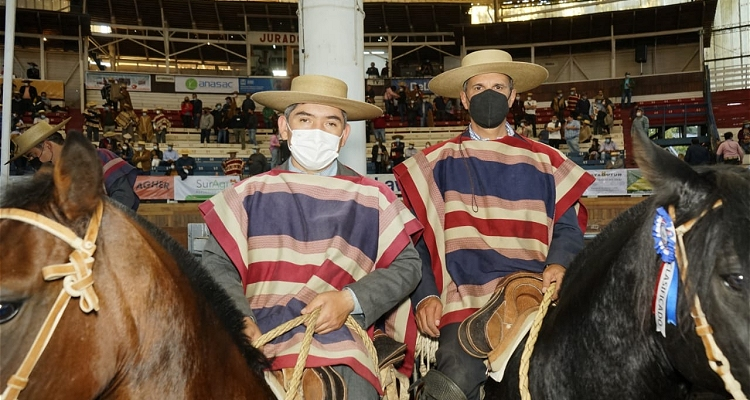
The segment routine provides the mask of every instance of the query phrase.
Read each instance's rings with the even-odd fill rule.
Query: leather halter
[[[104,204],[100,201],[90,221],[84,238],[82,239],[69,228],[55,221],[40,214],[25,210],[12,208],[0,208],[0,220],[5,219],[15,220],[29,224],[41,229],[55,236],[68,244],[74,249],[69,258],[70,262],[63,264],[49,265],[41,269],[45,282],[63,278],[63,287],[19,368],[9,379],[0,400],[15,400],[28,383],[28,378],[49,342],[62,316],[71,297],[80,297],[79,305],[84,314],[99,310],[99,299],[93,287],[93,278],[92,269],[94,261],[93,255],[96,249],[95,244],[100,226]]]
[[[706,317],[703,311],[697,293],[691,306],[691,315],[695,324],[696,334],[700,337],[704,347],[709,364],[712,370],[717,373],[724,383],[726,390],[732,395],[735,400],[746,400],[747,398],[742,391],[740,383],[734,378],[731,372],[729,361],[720,349],[713,336],[713,330]],[[677,239],[675,246],[677,263],[683,285],[687,284],[688,261],[684,244],[683,237],[709,210],[705,210],[701,215],[688,221],[681,225],[675,228]],[[674,206],[670,205],[668,211],[673,221],[675,221],[675,210]],[[722,205],[722,200],[717,200],[711,209],[716,209]]]

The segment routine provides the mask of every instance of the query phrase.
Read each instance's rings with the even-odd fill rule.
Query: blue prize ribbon
[[[679,275],[679,269],[676,264],[673,269],[673,275],[670,286],[668,291],[666,304],[667,310],[666,308],[667,323],[677,326],[677,301],[678,297]]]
[[[654,247],[657,253],[663,262],[668,263],[675,262],[675,243],[676,233],[674,224],[669,214],[663,207],[659,207],[656,211],[652,231],[652,236],[654,239]]]

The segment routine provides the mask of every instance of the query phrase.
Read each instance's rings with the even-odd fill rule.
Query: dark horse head
[[[731,373],[747,397],[750,392],[750,171],[744,168],[719,166],[694,169],[649,141],[644,135],[635,135],[635,152],[640,169],[653,186],[655,193],[647,200],[620,215],[578,256],[568,270],[557,306],[550,309],[544,320],[531,360],[529,375],[530,394],[537,399],[730,399],[721,378],[709,366],[705,348],[695,329],[696,325],[691,315],[695,297],[699,298],[716,343],[727,359]],[[681,226],[695,219],[695,224],[684,236],[684,248],[689,265],[684,282],[679,282],[677,294],[676,325],[667,324],[665,334],[657,332],[653,307],[661,265],[655,249],[652,231],[658,208],[673,209],[675,225]],[[518,349],[500,384],[488,383],[488,397],[519,398],[518,365],[522,349]]]
[[[243,334],[242,316],[233,306],[228,297],[192,257],[167,235],[105,197],[103,191],[102,168],[93,146],[78,132],[68,135],[60,160],[55,166],[42,168],[32,180],[8,189],[1,207],[27,210],[61,224],[83,239],[90,221],[103,201],[104,205],[93,263],[93,289],[98,297],[98,311],[81,312],[78,297],[70,300],[28,380],[21,397],[29,399],[76,399],[131,398],[151,399],[238,398],[273,398],[261,373],[268,363],[258,350],[251,347]],[[8,381],[22,363],[53,304],[71,277],[45,282],[41,271],[46,266],[68,263],[73,248],[64,241],[32,224],[3,218],[0,222],[0,314],[0,384],[5,390]]]

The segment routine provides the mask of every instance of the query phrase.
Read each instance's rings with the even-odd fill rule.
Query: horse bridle
[[[695,294],[690,316],[694,319],[696,334],[701,338],[709,364],[712,370],[717,373],[724,383],[726,390],[732,395],[735,400],[746,400],[747,398],[742,391],[740,383],[734,378],[731,372],[729,361],[720,349],[713,336],[713,330],[706,317],[703,311],[697,294]],[[684,245],[683,236],[710,210],[705,210],[699,216],[675,227],[676,238],[675,249],[675,254],[682,284],[686,286],[686,282],[688,267],[688,261]],[[673,221],[676,221],[675,214],[675,207],[671,204],[668,208],[669,214]],[[711,209],[715,209],[722,206],[722,200],[717,200]]]
[[[0,220],[5,219],[20,221],[41,229],[55,236],[64,241],[74,249],[69,257],[70,263],[49,265],[42,268],[42,272],[45,282],[63,278],[63,287],[19,368],[9,379],[0,400],[15,400],[23,389],[27,386],[28,378],[45,349],[61,318],[71,297],[80,297],[79,305],[84,314],[99,310],[99,299],[93,287],[93,276],[92,269],[94,261],[93,255],[96,249],[95,244],[100,226],[104,204],[100,201],[90,221],[84,238],[82,239],[69,228],[55,221],[40,214],[25,210],[13,208],[0,208]]]

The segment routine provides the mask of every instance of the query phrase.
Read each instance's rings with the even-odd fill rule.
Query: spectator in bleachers
[[[585,92],[581,94],[581,98],[577,101],[575,110],[578,116],[583,120],[595,118],[592,107],[591,103],[588,99],[587,95]]]
[[[132,148],[129,144],[128,142],[124,142],[121,144],[119,156],[132,165],[132,161],[134,154],[134,152]]]
[[[99,141],[99,135],[101,124],[99,111],[96,108],[96,102],[87,102],[86,106],[87,108],[84,115],[86,130],[87,137],[89,141]]]
[[[178,152],[174,149],[173,144],[170,143],[168,146],[166,151],[164,151],[162,161],[160,165],[169,167],[165,175],[170,175],[170,169],[174,169],[174,165],[176,161],[177,161],[179,157]]]
[[[116,120],[117,125],[121,127],[122,131],[123,138],[127,139],[132,138],[133,133],[138,122],[138,117],[134,112],[129,104],[123,102],[122,107],[122,111],[117,115]]]
[[[249,111],[244,113],[245,117],[247,132],[249,139],[253,146],[257,146],[257,142],[256,135],[258,126],[258,122],[257,115],[253,111]]]
[[[435,96],[433,103],[434,108],[436,113],[436,121],[444,121],[447,119],[446,112],[446,104],[444,98],[441,96]]]
[[[389,72],[389,66],[387,60],[385,63],[385,66],[381,69],[380,76],[384,78],[388,77],[390,76]]]
[[[138,170],[138,175],[150,175],[151,167],[151,162],[152,158],[151,151],[146,149],[144,142],[139,142],[136,146],[131,162]]]
[[[222,161],[221,165],[224,175],[230,176],[231,175],[237,176],[241,176],[245,165],[244,161],[240,158],[236,157],[237,151],[233,150],[228,152],[229,156],[226,160]]]
[[[365,95],[366,97],[366,101],[372,103],[370,104],[375,104],[375,91],[372,85],[366,85]]]
[[[617,144],[612,140],[611,136],[607,135],[605,138],[604,144],[602,144],[600,154],[601,154],[601,158],[605,160],[609,158],[611,153],[617,151]]]
[[[254,147],[251,155],[249,156],[248,163],[249,176],[254,176],[266,172],[268,169],[268,162],[266,157],[260,152],[258,146]]]
[[[371,155],[371,160],[375,167],[375,173],[378,174],[386,173],[389,165],[388,151],[386,147],[381,139],[377,139],[375,144],[372,148]]]
[[[581,124],[581,127],[579,137],[579,142],[582,143],[586,143],[590,141],[591,141],[592,135],[592,130],[590,124],[591,124],[589,120],[588,119],[584,119]]]
[[[287,140],[279,140],[279,165],[284,164],[291,156],[291,152]]]
[[[631,135],[638,133],[642,134],[648,137],[649,127],[649,119],[644,114],[643,109],[639,108],[636,109],[636,117],[633,119],[631,127]]]
[[[614,123],[614,104],[608,99],[604,99],[604,109],[606,113],[604,120],[604,124],[606,128],[605,128],[607,133],[611,133]]]
[[[510,111],[513,117],[514,127],[517,131],[520,126],[522,121],[526,122],[525,117],[525,112],[522,99],[521,101],[521,95],[517,93],[515,100],[510,108]]]
[[[415,148],[414,143],[409,143],[409,145],[404,151],[404,155],[406,159],[410,158],[414,156],[418,153],[418,150]]]
[[[524,120],[531,126],[534,138],[537,136],[536,127],[537,122],[536,117],[537,101],[533,99],[533,93],[528,91],[526,100],[523,107],[525,115]]]
[[[18,116],[22,116],[25,112],[25,110],[23,100],[21,97],[21,94],[16,92],[17,93],[13,93],[13,98],[11,104],[11,109],[12,113]]]
[[[533,135],[533,130],[531,126],[524,120],[522,120],[521,123],[521,129],[522,127],[521,133],[524,137],[531,138]]]
[[[112,92],[112,86],[110,82],[105,77],[102,80],[103,85],[100,91],[101,98],[105,101],[105,106],[113,106],[116,112],[117,106],[116,102],[113,102],[111,98]]]
[[[193,93],[191,102],[192,108],[193,122],[192,127],[199,128],[200,122],[201,117],[202,119],[202,113],[203,107],[202,100],[198,99],[197,93]]]
[[[214,116],[209,112],[211,111],[209,107],[202,107],[202,115],[199,121],[200,137],[200,143],[210,143],[210,136],[211,130],[214,126]]]
[[[156,141],[158,143],[166,143],[166,136],[168,131],[171,127],[171,121],[164,115],[161,107],[157,107],[155,111],[156,115],[153,121],[155,131]]]
[[[177,172],[183,181],[189,176],[193,176],[196,168],[197,170],[197,165],[195,159],[190,156],[188,149],[183,149],[181,152],[181,157],[176,160],[174,165]]]
[[[275,111],[269,107],[265,107],[262,112],[262,113],[264,120],[264,124],[265,128],[270,129],[268,128],[273,128],[273,123],[272,119],[275,114]]]
[[[403,80],[399,84],[399,88],[397,94],[398,94],[397,107],[401,122],[405,122],[407,119],[407,109],[408,97],[406,84]]]
[[[621,102],[621,107],[629,107],[631,102],[632,90],[635,86],[635,81],[627,71],[625,77],[622,82],[621,87],[622,91]],[[626,100],[627,98],[627,104],[625,100]]]
[[[431,146],[431,142],[427,141],[426,143],[425,141],[424,149],[426,149],[430,147]]]
[[[400,142],[404,137],[400,135],[393,136],[394,141],[391,145],[390,153],[391,167],[392,168],[400,164],[405,160],[404,153],[404,143]]]
[[[607,115],[606,108],[604,104],[603,99],[597,98],[593,106],[595,115],[594,128],[594,134],[599,135],[603,134],[606,130],[605,120]]]
[[[698,138],[691,138],[691,144],[686,151],[684,158],[684,161],[693,166],[699,165],[710,164],[710,153],[708,149],[701,145]]]
[[[269,148],[271,155],[271,161],[270,168],[272,169],[281,164],[280,159],[280,142],[278,136],[278,132],[273,132],[270,137],[269,142]]]
[[[133,106],[132,101],[126,83],[125,85],[124,83],[120,85],[120,100],[119,100],[122,107],[126,106],[124,105],[129,105],[132,110]]]
[[[246,120],[245,116],[241,113],[236,113],[229,122],[229,128],[232,129],[235,139],[235,144],[241,143],[241,148],[244,150],[246,147],[246,136],[245,132],[246,126]]]
[[[59,110],[61,108],[58,106],[53,106],[50,99],[47,97],[47,93],[45,92],[41,92],[40,97],[41,100],[44,105],[44,107],[49,113],[49,111],[53,111],[55,112]]]
[[[453,121],[457,120],[457,114],[454,103],[453,99],[444,97],[446,108],[447,119]]]
[[[25,79],[21,81],[25,84],[19,88],[19,92],[21,97],[22,103],[22,109],[19,115],[32,111],[32,107],[33,101],[38,95],[37,89],[32,85],[32,81],[29,79]]]
[[[100,115],[102,128],[103,133],[114,132],[116,127],[116,118],[115,114],[108,105],[105,105]]]
[[[562,141],[562,123],[558,119],[557,115],[553,114],[551,117],[551,121],[547,124],[546,129],[548,136],[549,145],[557,149],[558,149]]]
[[[214,125],[213,127],[214,133],[217,137],[217,143],[222,143],[218,138],[219,131],[219,127],[222,121],[222,106],[220,103],[216,103],[213,110],[212,109],[211,113],[214,118]]]
[[[373,131],[375,138],[375,142],[385,142],[385,137],[386,119],[385,115],[380,115],[380,116],[372,120],[373,124]]]
[[[588,150],[588,155],[587,159],[590,160],[598,160],[599,158],[599,153],[601,149],[598,138],[594,138],[592,139],[592,143],[590,146]]]
[[[370,66],[366,71],[366,75],[370,78],[379,78],[380,76],[379,72],[377,67],[376,67],[374,62],[370,62]]]
[[[228,100],[229,98],[229,109],[227,115],[228,118],[233,118],[237,113],[238,115],[238,110],[237,101],[239,93],[236,91],[234,92],[233,92],[231,96],[227,97]]]
[[[572,115],[576,118],[578,114],[577,111],[577,105],[580,98],[577,92],[575,87],[571,87],[569,95],[567,101],[566,110],[570,113],[577,113]]]
[[[421,127],[434,127],[434,122],[433,107],[431,102],[426,99],[419,100],[418,114],[420,118],[420,123]]]
[[[48,111],[40,96],[36,96],[38,97],[35,97],[32,103],[32,116],[37,117],[40,111]]]
[[[151,171],[156,172],[157,167],[162,164],[163,156],[163,152],[159,148],[158,143],[154,142],[150,151],[151,157]]]
[[[409,127],[417,127],[417,119],[419,107],[420,106],[416,105],[414,100],[408,100],[406,107],[406,112],[408,124]]]
[[[397,105],[399,97],[396,91],[396,86],[390,86],[386,88],[383,97],[386,110],[386,114],[393,116],[396,114]]]
[[[581,123],[577,120],[576,120],[572,114],[567,115],[567,123],[564,130],[565,134],[565,139],[569,149],[569,156],[578,156],[580,152],[579,144]]]
[[[49,123],[49,122],[46,115],[46,111],[43,109],[41,110],[40,110],[35,118],[34,117],[33,124],[36,124],[42,121]]]
[[[745,153],[744,150],[737,142],[733,141],[733,132],[727,132],[723,135],[725,139],[719,146],[716,153],[718,160],[725,164],[736,165],[741,165]]]
[[[180,115],[182,122],[183,128],[189,128],[193,126],[192,120],[192,116],[193,108],[192,104],[190,101],[189,97],[185,96],[183,101],[180,107]]]
[[[228,115],[230,110],[231,99],[227,100],[225,98],[225,104],[220,107],[218,122],[215,118],[214,123],[217,129],[217,143],[229,144],[228,129],[229,119]]]
[[[251,93],[247,92],[249,93],[246,93],[246,98],[244,99],[241,107],[243,112],[247,114],[251,112],[254,113],[256,109],[256,107],[255,103],[251,98]]]
[[[153,142],[154,136],[154,129],[152,120],[148,113],[148,109],[143,109],[140,118],[138,119],[137,132],[139,137],[141,141],[148,143]]]
[[[738,143],[742,146],[746,154],[750,154],[750,120],[744,120],[742,126],[737,134],[738,139]]]
[[[40,79],[40,71],[37,64],[33,62],[28,62],[29,67],[26,72],[26,75],[28,79]]]
[[[551,101],[551,108],[553,112],[557,117],[558,120],[560,121],[564,120],[564,113],[566,109],[566,102],[564,98],[562,90],[557,90],[557,94]]]
[[[621,153],[618,151],[613,151],[609,153],[609,160],[606,162],[605,169],[620,169],[624,168],[624,159],[621,157]]]

